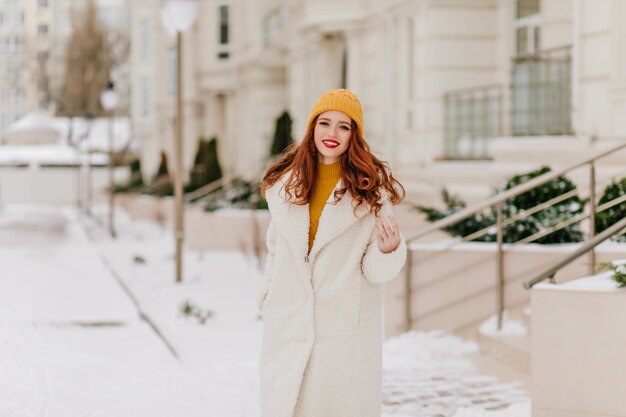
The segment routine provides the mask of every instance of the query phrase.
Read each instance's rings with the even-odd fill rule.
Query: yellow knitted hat
[[[346,89],[335,89],[327,91],[320,96],[311,111],[306,127],[307,131],[316,116],[327,111],[334,110],[340,111],[349,116],[356,123],[359,134],[363,137],[363,120],[361,104],[357,96],[352,92]]]

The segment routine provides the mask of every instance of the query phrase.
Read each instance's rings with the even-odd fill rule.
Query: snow
[[[79,117],[72,120],[72,138],[69,137],[70,127],[70,120],[66,118],[54,118],[30,113],[11,125],[9,133],[13,136],[23,135],[24,144],[15,144],[18,139],[12,138],[11,144],[0,146],[0,165],[37,164],[72,165],[79,162],[79,152],[92,152],[91,161],[95,164],[107,164],[108,158],[106,154],[109,150],[109,129],[111,121],[109,118],[99,118],[88,121]],[[127,147],[135,150],[138,144],[133,138],[129,118],[113,118],[113,151],[120,151]],[[57,132],[58,137],[56,143],[42,144],[27,144],[29,135],[37,136],[43,133],[53,133]]]
[[[0,215],[0,390],[0,416],[14,416],[174,416],[259,417],[258,363],[262,325],[254,300],[263,264],[251,254],[238,252],[186,252],[184,260],[184,282],[174,283],[174,243],[171,231],[149,222],[132,221],[121,211],[116,212],[117,240],[107,236],[105,207],[95,207],[93,219],[74,210],[9,205]],[[469,356],[477,351],[477,345],[442,331],[422,332],[412,331],[387,341],[384,348],[383,393],[383,416],[444,417],[530,417],[528,396],[517,383],[502,384],[494,377],[479,374]],[[213,313],[205,324],[182,314],[179,308],[186,300]]]
[[[502,326],[499,331],[497,327],[497,315],[495,314],[491,316],[484,322],[480,325],[479,331],[481,334],[493,336],[500,335],[506,335],[523,336],[527,334],[527,330],[523,323],[510,319],[508,315],[508,311],[504,310],[502,317]]]
[[[574,280],[559,284],[541,283],[537,284],[532,288],[537,289],[543,289],[563,291],[580,291],[603,292],[622,292],[626,291],[626,288],[619,288],[618,284],[612,279],[612,271],[607,271],[603,273]]]
[[[8,145],[0,146],[0,165],[73,165],[80,164],[81,161],[79,153],[73,148],[69,146],[61,144],[49,144],[47,145]],[[101,154],[95,154],[91,155],[91,164],[105,165],[108,161],[108,156]]]

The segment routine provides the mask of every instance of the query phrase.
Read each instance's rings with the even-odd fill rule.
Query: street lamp
[[[108,151],[108,163],[109,185],[109,217],[108,221],[110,234],[112,238],[116,237],[113,218],[114,214],[114,167],[113,130],[114,114],[118,104],[118,96],[113,82],[109,81],[105,89],[101,92],[100,101],[105,111],[109,113]]]
[[[163,25],[170,34],[176,35],[177,51],[177,67],[176,130],[174,151],[175,157],[174,187],[175,201],[175,219],[176,257],[176,282],[182,282],[182,249],[184,234],[184,214],[182,180],[183,162],[182,158],[183,134],[182,75],[183,67],[182,63],[183,47],[183,33],[191,27],[195,21],[198,11],[200,0],[164,0],[162,4],[161,15]]]

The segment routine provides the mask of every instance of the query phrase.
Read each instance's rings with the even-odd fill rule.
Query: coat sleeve
[[[275,255],[275,246],[276,234],[274,222],[275,221],[271,220],[270,221],[266,237],[267,253],[267,257],[264,270],[263,277],[258,287],[257,294],[257,306],[260,313],[262,306],[271,284],[271,269],[272,271]]]
[[[396,249],[389,253],[384,253],[379,249],[376,228],[374,228],[371,236],[361,261],[361,267],[364,277],[368,280],[374,283],[382,283],[392,279],[398,275],[402,269],[405,263],[407,254],[407,247],[404,237],[400,231],[400,243]],[[389,201],[388,197],[383,195],[383,205],[379,213],[379,217],[384,217],[390,214],[393,215],[392,203]]]

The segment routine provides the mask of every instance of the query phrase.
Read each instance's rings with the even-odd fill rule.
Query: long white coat
[[[272,219],[267,234],[268,257],[263,279],[259,286],[257,300],[264,322],[262,349],[260,360],[260,384],[262,417],[380,417],[382,395],[383,283],[399,274],[406,260],[407,249],[403,237],[396,251],[386,254],[380,252],[375,231],[375,217],[363,204],[353,213],[354,201],[349,191],[335,204],[332,192],[322,212],[314,242],[308,256],[309,205],[290,204],[286,199],[283,185],[289,172],[265,191]],[[392,214],[392,205],[387,195],[383,193],[381,215]],[[339,179],[335,189],[342,185]]]

